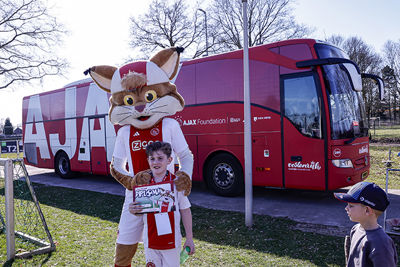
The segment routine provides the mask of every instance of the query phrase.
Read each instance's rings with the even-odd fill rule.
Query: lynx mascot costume
[[[177,47],[165,49],[159,52],[148,61],[139,61],[128,64],[118,69],[111,66],[96,66],[86,70],[85,74],[89,73],[98,86],[111,94],[109,116],[110,121],[116,125],[124,125],[119,130],[116,139],[112,162],[110,167],[112,176],[126,188],[125,199],[120,220],[116,245],[115,266],[129,266],[136,251],[138,242],[142,240],[143,222],[141,217],[130,214],[128,207],[133,200],[132,188],[137,185],[148,184],[150,180],[150,176],[148,172],[149,167],[146,159],[145,148],[148,143],[155,141],[164,141],[171,144],[174,153],[179,159],[181,167],[175,174],[177,178],[175,182],[178,191],[184,191],[185,196],[189,194],[191,189],[191,176],[193,168],[193,157],[178,123],[174,119],[164,118],[182,110],[184,106],[184,99],[177,91],[175,85],[169,82],[177,75],[180,55],[184,48]],[[173,162],[169,167],[170,172],[174,172]],[[128,161],[129,172],[125,167]]]

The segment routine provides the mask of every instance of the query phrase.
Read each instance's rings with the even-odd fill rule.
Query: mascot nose
[[[135,110],[139,112],[142,112],[144,110],[145,106],[146,105],[137,105],[139,106],[135,106]]]

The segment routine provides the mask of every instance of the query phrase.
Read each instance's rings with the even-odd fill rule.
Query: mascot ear
[[[109,93],[111,92],[111,82],[114,72],[118,69],[115,67],[101,65],[103,66],[95,66],[88,69],[84,72],[85,75],[90,74],[90,75],[95,82],[100,88]]]
[[[151,61],[159,66],[167,75],[170,81],[174,78],[177,73],[177,72],[179,65],[180,53],[182,53],[184,49],[185,48],[179,47],[174,47],[162,50],[152,57],[150,60]]]

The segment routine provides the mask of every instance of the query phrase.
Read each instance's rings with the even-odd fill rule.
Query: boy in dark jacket
[[[378,218],[385,210],[389,204],[385,191],[375,184],[368,182],[359,182],[352,187],[347,193],[335,193],[335,198],[348,203],[345,209],[351,221],[358,222],[351,230],[350,235],[350,247],[347,256],[346,266],[350,267],[357,266],[376,266],[395,267],[397,263],[397,252],[393,240],[389,237],[378,223]]]

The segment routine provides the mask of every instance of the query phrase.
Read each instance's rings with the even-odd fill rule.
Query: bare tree
[[[137,48],[147,56],[157,48],[164,48],[174,46],[179,46],[190,49],[188,50],[193,53],[194,58],[204,53],[205,49],[199,46],[201,36],[204,34],[204,26],[197,20],[197,12],[192,10],[188,6],[183,0],[175,0],[171,1],[159,0],[153,0],[150,4],[149,9],[146,13],[137,17],[131,17],[130,38],[130,47]],[[186,55],[188,54],[186,50]]]
[[[386,109],[388,117],[389,117],[390,121],[394,120],[395,122],[397,118],[399,105],[398,101],[399,97],[398,76],[396,74],[394,69],[388,65],[386,65],[382,70],[382,78],[384,79],[386,92],[385,96],[385,105],[384,109]]]
[[[292,0],[249,0],[247,5],[248,9],[248,20],[249,46],[257,45],[280,40],[304,37],[311,33],[313,30],[307,26],[296,23],[292,13],[293,11],[291,5],[294,1]],[[242,0],[214,0],[209,10],[211,21],[210,32],[218,39],[218,46],[213,47],[215,51],[238,49],[242,49],[243,37],[243,31],[242,4]]]
[[[395,41],[388,40],[384,45],[383,49],[383,53],[384,61],[386,65],[393,69],[393,74],[396,78],[399,86],[400,84],[400,40],[397,42],[393,42]]]
[[[63,26],[56,21],[56,18],[50,15],[48,8],[39,0],[0,0],[0,89],[11,87],[16,87],[19,83],[43,78],[44,76],[60,74],[61,70],[66,66],[65,60],[60,59],[54,56],[52,49],[61,43],[61,38],[64,33]]]
[[[0,118],[0,134],[3,134],[4,133],[4,129],[5,119],[4,118]]]
[[[10,120],[10,118],[6,118],[4,125],[4,134],[9,135],[13,134],[13,126]]]
[[[189,8],[183,0],[152,0],[148,12],[140,16],[131,18],[131,36],[130,47],[138,48],[147,56],[155,49],[178,45],[187,48],[185,55],[192,54],[194,58],[204,54],[217,53],[242,48],[243,23],[242,16],[242,0],[214,0],[209,8],[204,10],[196,6]],[[296,23],[292,14],[292,9],[290,5],[295,0],[248,0],[248,6],[249,46],[257,45],[278,40],[303,37],[312,32],[310,28]],[[204,14],[200,15],[199,10]]]
[[[386,86],[388,99],[387,100],[387,106],[389,118],[395,120],[400,116],[398,116],[400,105],[399,101],[400,97],[400,40],[396,42],[390,40],[384,43],[383,52],[384,61],[386,65],[382,70],[382,74],[384,78]]]

